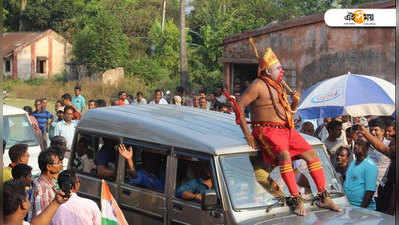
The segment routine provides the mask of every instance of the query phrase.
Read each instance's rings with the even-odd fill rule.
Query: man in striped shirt
[[[32,204],[32,218],[38,215],[47,208],[54,199],[56,195],[56,191],[55,188],[56,184],[56,180],[63,167],[63,163],[59,156],[56,152],[47,150],[40,153],[38,160],[39,166],[41,173],[40,177],[34,180],[33,185],[33,190],[31,202]]]
[[[49,122],[51,123],[53,119],[53,115],[49,112],[46,109],[42,108],[42,103],[40,99],[36,99],[34,104],[36,109],[32,114],[36,119],[39,125],[39,127],[42,133],[42,137],[44,145],[46,145],[47,139],[47,130]]]

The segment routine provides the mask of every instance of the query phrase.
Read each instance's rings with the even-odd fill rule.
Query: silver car
[[[265,173],[258,164],[260,153],[249,148],[239,127],[235,123],[232,115],[173,105],[130,105],[128,106],[106,107],[87,111],[77,126],[73,149],[69,167],[78,170],[81,186],[80,195],[100,202],[101,179],[107,180],[112,193],[130,224],[189,224],[198,225],[221,224],[375,224],[394,224],[394,217],[350,205],[326,153],[324,145],[314,137],[303,135],[308,142],[316,149],[322,162],[326,178],[327,188],[333,200],[343,208],[343,212],[339,213],[319,208],[311,204],[313,197],[317,193],[317,189],[305,165],[299,161],[294,162],[297,173],[308,181],[299,188],[307,200],[305,204],[308,214],[304,217],[296,216],[280,197],[290,194],[280,176],[279,168],[275,168],[271,173]],[[116,150],[120,143],[133,148],[132,165]],[[268,185],[262,184],[259,174],[266,175]],[[201,195],[194,195],[200,191]]]

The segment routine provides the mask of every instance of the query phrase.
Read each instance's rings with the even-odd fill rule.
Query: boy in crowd
[[[9,155],[11,162],[11,164],[7,167],[3,168],[3,182],[5,182],[12,179],[12,168],[19,164],[28,164],[30,155],[29,156],[28,149],[28,145],[26,144],[16,144],[9,149]]]
[[[96,108],[96,104],[95,100],[92,99],[88,101],[88,109],[92,109]]]
[[[29,212],[31,205],[28,199],[28,195],[25,190],[25,185],[23,181],[19,180],[10,180],[5,183],[3,187],[3,199],[5,204],[3,206],[4,225],[21,225],[19,224],[28,225],[48,225],[59,207],[59,206],[67,201],[69,197],[65,195],[62,191],[57,192],[54,199],[50,203],[46,209],[41,213],[36,216],[32,219],[31,223],[24,222],[23,220]]]
[[[63,102],[65,106],[69,106],[73,108],[73,119],[75,120],[79,120],[81,117],[81,115],[77,107],[72,104],[72,99],[70,94],[69,93],[65,93],[67,94],[62,95]],[[64,111],[65,113],[65,109],[64,107]]]
[[[74,89],[75,95],[72,99],[72,103],[77,109],[79,113],[83,112],[83,111],[86,106],[86,102],[85,98],[81,95],[81,88],[78,84]]]
[[[26,193],[28,194],[28,198],[30,202],[31,201],[32,193],[33,192],[32,187],[33,180],[32,179],[32,167],[29,166],[25,164],[17,164],[12,170],[12,175],[14,179],[14,180],[18,180],[22,181],[25,185]],[[32,213],[30,209],[29,212],[27,216],[25,217],[25,221],[30,221],[31,219]]]

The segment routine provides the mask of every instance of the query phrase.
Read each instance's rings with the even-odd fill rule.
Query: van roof
[[[18,115],[22,114],[26,114],[26,113],[23,109],[8,105],[4,104],[3,105],[3,116]]]
[[[78,130],[94,131],[99,133],[110,134],[133,139],[197,151],[209,154],[218,155],[232,153],[246,152],[251,151],[239,126],[235,124],[234,115],[211,111],[206,111],[201,109],[189,107],[172,105],[129,105],[125,106],[106,107],[89,110],[85,113],[78,125]],[[322,143],[316,138],[302,134],[309,143],[313,145]]]

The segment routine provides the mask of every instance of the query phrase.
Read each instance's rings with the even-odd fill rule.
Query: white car
[[[22,143],[28,145],[28,151],[30,156],[29,161],[29,165],[33,168],[32,175],[36,175],[40,174],[40,170],[38,164],[38,157],[41,151],[41,149],[38,138],[35,134],[32,124],[31,124],[27,113],[22,109],[15,107],[9,105],[3,104],[3,137],[7,144],[5,151],[3,155],[3,161],[4,165],[8,166],[11,162],[8,154],[9,148],[16,144]]]

